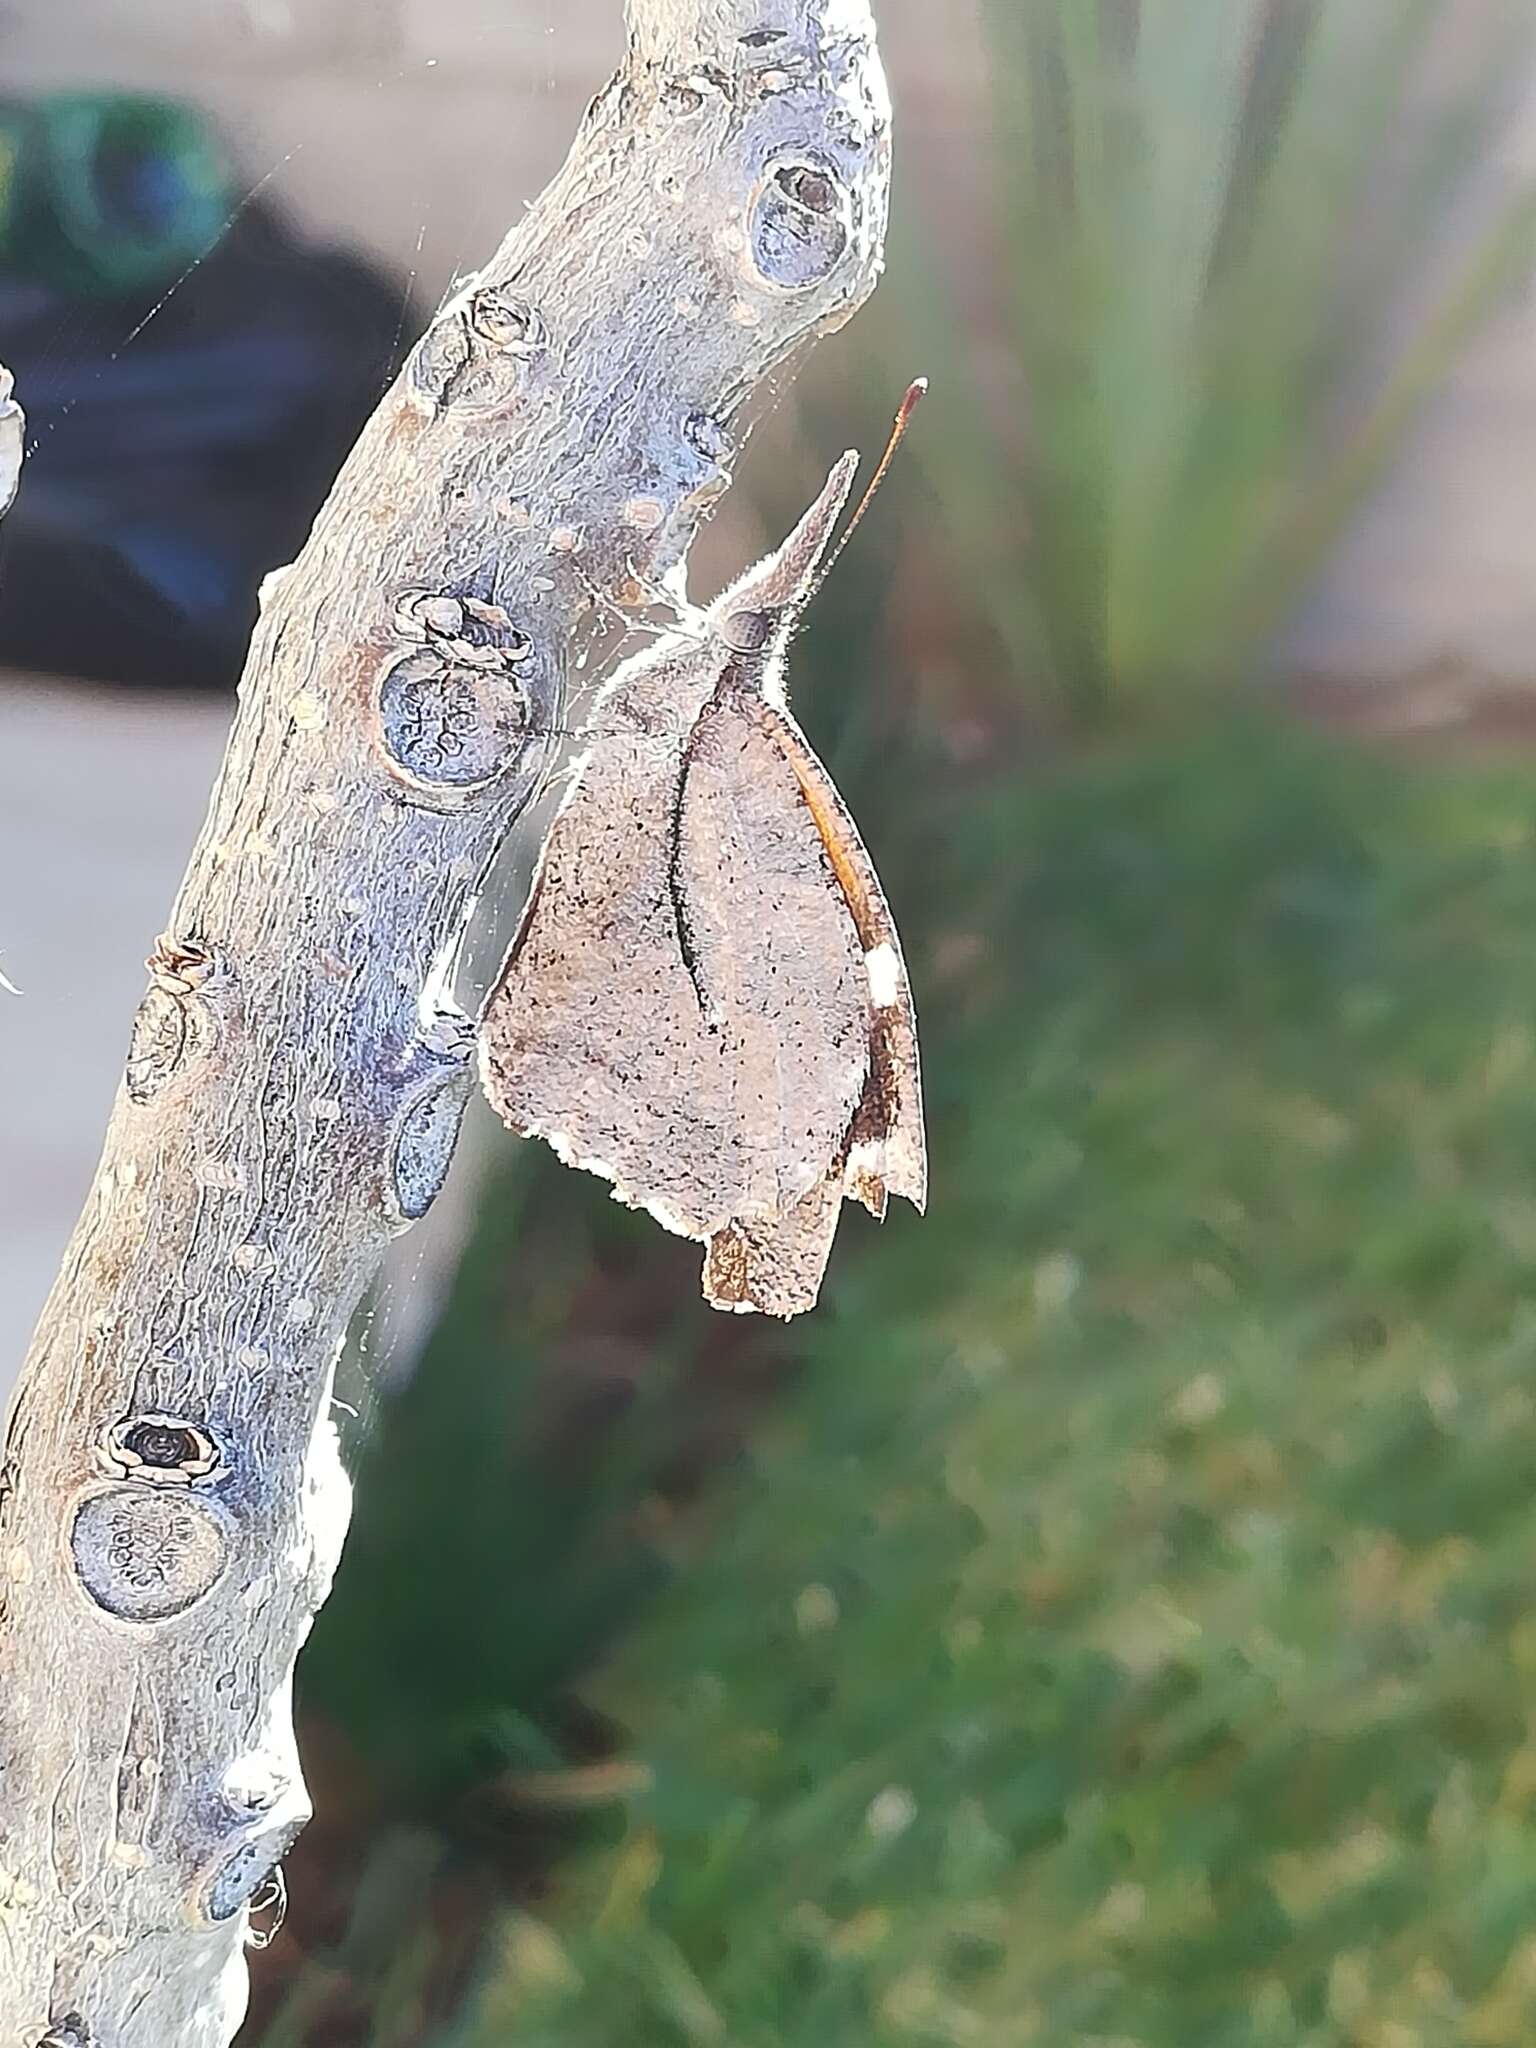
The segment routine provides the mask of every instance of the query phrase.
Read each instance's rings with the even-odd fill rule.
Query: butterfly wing
[[[839,1164],[869,1073],[868,1009],[859,940],[823,841],[774,730],[760,719],[761,700],[752,689],[727,685],[701,719],[689,743],[677,819],[675,893],[684,952],[706,1026],[720,1051],[732,1100],[723,1142],[741,1151],[748,1192],[732,1215],[765,1220],[791,1210]]]
[[[774,1197],[740,1213],[711,1239],[704,1275],[705,1295],[716,1305],[789,1316],[815,1305],[846,1191],[883,1216],[888,1187],[921,1205],[927,1191],[915,1014],[895,927],[868,854],[831,779],[792,719],[752,690],[727,694],[701,721],[690,747],[680,812],[680,875],[690,949],[705,1004],[723,1033],[738,1092],[737,1126],[758,1157],[776,1164]]]
[[[875,868],[840,793],[793,718],[786,711],[759,698],[752,713],[790,767],[847,904],[861,945],[869,1006],[870,1063],[867,1082],[854,1119],[847,1165],[847,1190],[877,1217],[884,1216],[888,1193],[898,1194],[922,1211],[926,1205],[928,1170],[915,1006],[898,933]]]
[[[564,1160],[610,1180],[618,1200],[648,1210],[670,1230],[701,1239],[737,1211],[752,1191],[735,1173],[739,1154],[721,1144],[732,1092],[680,947],[671,881],[686,732],[629,732],[616,724],[594,742],[546,836],[521,925],[481,1019],[481,1075],[489,1100],[514,1131],[546,1139]]]
[[[845,1191],[845,1174],[841,1156],[835,1167],[792,1206],[777,1216],[736,1220],[710,1238],[704,1267],[703,1292],[712,1306],[728,1310],[760,1312],[787,1318],[815,1306],[833,1245]]]
[[[668,1229],[709,1242],[704,1291],[717,1305],[791,1315],[815,1303],[845,1190],[882,1214],[887,1186],[921,1204],[926,1182],[914,1020],[896,933],[869,858],[832,782],[794,723],[750,688],[724,686],[686,733],[607,731],[582,766],[548,834],[521,926],[481,1024],[482,1071],[488,1096],[514,1130],[544,1137],[565,1160],[610,1179],[619,1200],[649,1209]]]

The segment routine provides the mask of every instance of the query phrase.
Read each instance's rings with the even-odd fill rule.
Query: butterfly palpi
[[[927,1173],[914,1007],[897,933],[871,860],[834,784],[786,708],[785,653],[854,480],[858,456],[847,453],[785,543],[708,606],[613,672],[592,711],[588,745],[547,835],[517,934],[481,1021],[481,1071],[489,1099],[515,1132],[544,1138],[563,1160],[610,1180],[615,1198],[706,1246],[704,1295],[716,1307],[789,1317],[815,1305],[845,1195],[882,1218],[890,1192],[924,1207]],[[906,400],[877,484],[921,386]]]

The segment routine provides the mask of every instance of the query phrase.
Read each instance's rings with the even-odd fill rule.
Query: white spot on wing
[[[856,1143],[850,1148],[845,1165],[845,1180],[850,1183],[862,1174],[882,1175],[886,1161],[886,1142],[882,1139]]]
[[[877,1007],[888,1007],[896,1003],[900,990],[900,962],[894,949],[889,942],[883,942],[866,952],[865,963],[872,1002]]]

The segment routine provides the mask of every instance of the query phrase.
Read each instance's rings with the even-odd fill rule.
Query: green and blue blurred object
[[[142,95],[67,92],[0,109],[0,260],[9,269],[85,297],[116,298],[164,285],[209,252],[220,237],[237,197],[232,167],[203,117],[180,102]]]
[[[13,256],[16,221],[20,203],[20,164],[27,124],[25,110],[0,101],[0,263],[9,263]]]
[[[331,480],[410,340],[415,319],[408,285],[349,252],[315,247],[291,233],[266,203],[240,198],[225,154],[201,113],[176,102],[133,95],[63,94],[0,109],[0,345],[27,411],[32,448],[24,492],[6,522],[8,572],[0,582],[0,658],[6,665],[124,684],[231,687],[245,655],[261,576],[296,551]]]

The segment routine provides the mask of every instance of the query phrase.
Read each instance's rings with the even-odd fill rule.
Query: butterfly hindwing
[[[617,1199],[649,1209],[668,1229],[703,1238],[738,1210],[750,1190],[732,1177],[732,1155],[719,1144],[732,1093],[679,945],[669,877],[682,770],[682,745],[675,735],[625,731],[614,722],[584,761],[546,838],[522,923],[481,1021],[481,1073],[490,1102],[515,1131],[544,1137],[562,1158],[612,1181]]]
[[[844,1196],[844,1172],[841,1161],[788,1210],[772,1218],[736,1221],[711,1237],[704,1267],[703,1292],[713,1306],[733,1310],[754,1310],[786,1318],[812,1307],[817,1300],[834,1240]]]

